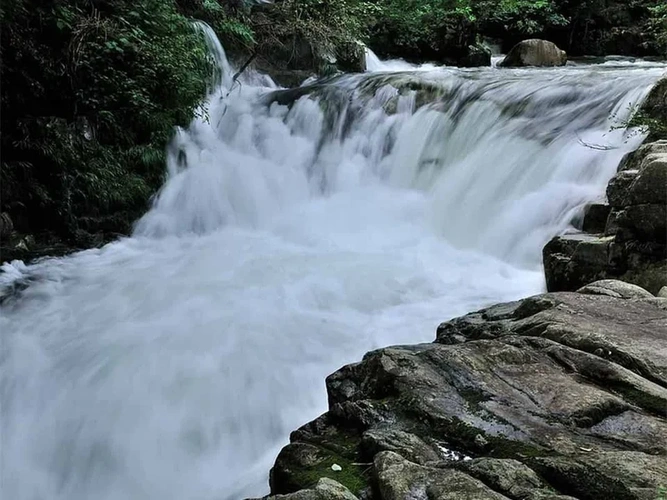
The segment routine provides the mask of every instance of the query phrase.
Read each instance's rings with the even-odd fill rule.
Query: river
[[[212,36],[209,40],[224,77],[207,102],[205,115],[178,133],[170,149],[165,186],[131,236],[98,249],[24,266],[22,262],[5,263],[0,278],[1,379],[0,476],[3,498],[15,500],[234,500],[268,493],[268,471],[290,432],[326,410],[325,376],[345,364],[359,360],[366,351],[393,344],[431,342],[439,322],[495,302],[515,299],[544,291],[540,249],[551,237],[569,229],[585,204],[600,198],[623,155],[640,145],[642,134],[623,127],[631,111],[667,67],[656,63],[613,61],[551,69],[437,68],[373,61],[372,73],[345,76],[301,90],[302,96],[277,90],[267,77],[246,72],[235,85],[222,48]]]

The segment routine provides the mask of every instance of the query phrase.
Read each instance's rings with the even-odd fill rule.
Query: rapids
[[[266,76],[248,73],[233,85],[231,68],[217,40],[207,31],[223,76],[211,94],[202,117],[178,133],[170,147],[165,186],[131,236],[101,248],[25,266],[22,262],[5,263],[0,278],[0,378],[0,481],[3,498],[15,500],[111,500],[144,499],[234,500],[267,493],[268,470],[291,431],[326,410],[325,376],[381,345],[432,341],[439,322],[495,302],[511,300],[543,291],[540,251],[551,236],[569,229],[585,204],[601,197],[622,156],[640,145],[642,134],[622,128],[631,111],[665,70],[665,65],[641,63],[568,66],[564,68],[508,70],[404,67],[375,61],[372,73],[343,76],[292,91],[278,90]]]

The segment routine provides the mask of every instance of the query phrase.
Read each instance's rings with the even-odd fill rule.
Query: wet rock
[[[364,456],[374,456],[382,451],[392,451],[397,453],[409,460],[418,464],[423,464],[439,460],[443,457],[435,451],[434,447],[430,446],[421,439],[413,434],[407,433],[397,429],[385,428],[387,429],[372,429],[364,433],[360,445]]]
[[[667,240],[667,204],[639,204],[637,205],[627,206],[619,215],[617,221],[618,227],[627,231],[623,233],[624,239],[643,241],[653,241],[664,244]]]
[[[639,147],[636,151],[626,154],[619,166],[619,172],[621,171],[632,170],[639,171],[645,161],[651,161],[657,157],[667,153],[667,140],[657,140],[659,141],[645,143]]]
[[[362,362],[346,366],[327,378],[330,411],[292,434],[291,443],[281,452],[272,475],[272,491],[275,495],[313,486],[319,477],[331,477],[331,463],[338,463],[358,481],[354,487],[333,477],[358,496],[374,492],[376,500],[416,498],[559,500],[612,498],[622,500],[644,499],[664,481],[667,456],[667,303],[631,286],[602,281],[579,293],[552,293],[491,307],[442,324],[438,329],[436,343],[385,348],[367,354]],[[276,483],[277,470],[290,471],[290,485]]]
[[[492,54],[490,49],[486,45],[480,44],[468,46],[467,53],[458,61],[458,65],[462,67],[476,67],[491,66],[491,58]]]
[[[667,204],[667,153],[657,154],[645,158],[638,175],[628,190],[627,197],[627,204],[631,205],[648,204],[654,204],[663,205]]]
[[[615,276],[608,271],[611,267],[612,244],[614,240],[614,236],[596,236],[583,233],[578,233],[554,238],[543,248],[543,258],[547,287],[549,291],[576,290],[589,283],[600,279]]]
[[[578,290],[578,293],[596,295],[605,295],[618,298],[631,299],[651,298],[654,296],[651,293],[638,286],[618,280],[600,280],[585,286]]]
[[[582,230],[587,233],[596,234],[604,233],[611,208],[609,204],[598,203],[596,204],[592,204],[586,208],[586,209],[583,221]]]
[[[358,500],[358,498],[342,485],[336,481],[326,478],[321,478],[313,489],[303,490],[294,493],[283,495],[267,496],[261,500]]]
[[[608,498],[628,500],[650,500],[654,498],[667,475],[667,459],[663,456],[657,456],[634,452],[623,451],[605,452],[592,453],[574,460],[567,459],[563,457],[541,457],[533,461],[533,466],[548,482],[559,484],[563,488],[576,494],[577,498],[584,500],[597,500],[601,498]]]
[[[643,146],[623,160],[619,171],[610,181],[607,188],[607,196],[610,209],[603,231],[604,237],[587,233],[561,236],[555,238],[544,247],[543,256],[548,291],[573,291],[597,279],[620,279],[642,287],[654,294],[666,283],[667,263],[667,141],[657,141]],[[601,216],[595,222],[591,221],[584,229],[590,233],[600,233]]]
[[[657,294],[661,288],[667,284],[667,261],[663,260],[652,263],[648,263],[631,266],[631,269],[624,274],[620,276],[621,280],[631,283],[636,283],[640,284],[646,289]]]
[[[531,39],[520,42],[514,46],[498,66],[505,67],[540,66],[564,66],[567,62],[567,56],[566,52],[560,49],[553,43],[545,40],[535,39]]]
[[[440,500],[509,500],[506,496],[496,493],[481,482],[462,472],[452,469],[444,469],[422,466],[408,461],[396,453],[390,452],[382,452],[376,456],[374,464],[376,479],[382,500],[395,500],[436,498]]]
[[[363,495],[369,486],[368,466],[364,466],[359,459],[357,447],[358,442],[354,441],[352,447],[346,447],[340,434],[336,429],[322,429],[327,436],[318,436],[322,439],[311,439],[315,444],[295,440],[300,439],[308,440],[310,435],[314,437],[315,433],[305,432],[293,434],[292,438],[294,442],[285,447],[278,456],[270,474],[271,494],[282,494],[293,493],[306,488],[313,488],[321,478],[327,478],[335,480],[344,486],[355,495]]]
[[[639,170],[623,170],[614,176],[610,181],[607,187],[607,197],[610,205],[615,208],[619,207],[623,207],[627,205],[627,194],[630,187],[636,179],[638,175]]]

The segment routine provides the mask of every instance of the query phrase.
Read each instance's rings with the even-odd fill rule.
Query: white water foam
[[[583,204],[600,196],[623,153],[637,146],[642,137],[613,129],[665,68],[644,65],[637,68],[587,67],[547,70],[440,70],[409,76],[443,91],[441,98],[415,112],[416,95],[400,82],[405,75],[376,74],[338,79],[284,106],[273,91],[248,82],[228,95],[229,68],[209,102],[209,121],[198,121],[177,136],[170,150],[169,178],[154,207],[137,225],[135,235],[104,247],[31,265],[5,264],[0,283],[5,300],[0,313],[2,344],[0,395],[2,407],[0,479],[3,497],[17,500],[234,499],[267,493],[267,472],[290,431],[326,410],[325,376],[345,363],[357,361],[366,351],[390,344],[432,341],[438,322],[482,306],[540,292],[544,285],[538,255],[549,237],[564,230]],[[608,151],[585,147],[585,142],[609,146]]]
[[[366,47],[365,51],[366,71],[371,73],[378,72],[416,71],[430,71],[438,68],[438,66],[432,63],[428,63],[418,64],[410,63],[402,59],[385,60],[381,60],[370,48]]]

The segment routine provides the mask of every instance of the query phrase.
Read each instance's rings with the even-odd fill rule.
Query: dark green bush
[[[68,237],[80,230],[92,232],[127,232],[133,220],[146,209],[148,200],[162,182],[165,147],[176,125],[188,125],[206,92],[212,65],[203,38],[169,0],[15,0],[2,3],[2,137],[1,194],[2,210],[10,213],[21,231],[38,232],[46,229]]]
[[[404,57],[409,60],[418,60],[426,58],[437,60],[456,59],[471,44],[475,42],[477,31],[477,19],[470,0],[377,0],[375,4],[378,8],[374,18],[375,22],[371,29],[371,45],[379,54]]]

